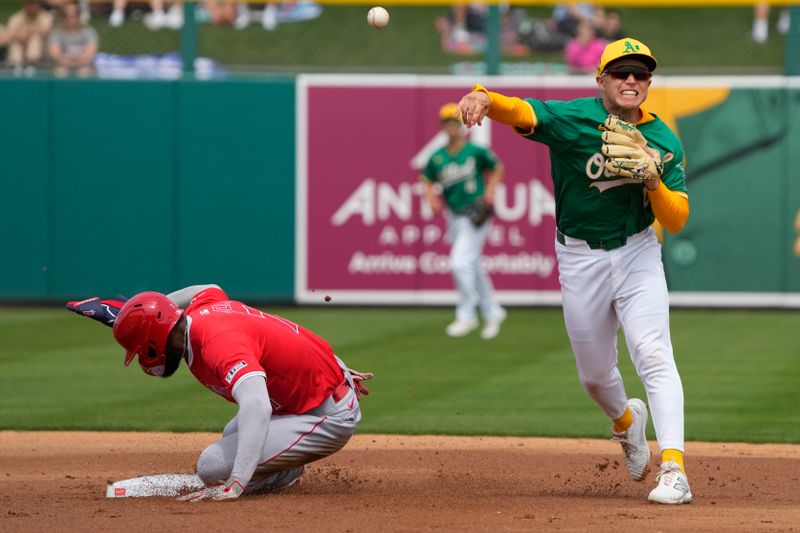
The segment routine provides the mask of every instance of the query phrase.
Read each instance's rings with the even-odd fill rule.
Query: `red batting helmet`
[[[182,315],[182,310],[164,295],[156,292],[143,292],[129,299],[120,310],[113,327],[114,336],[118,343],[126,349],[125,366],[127,367],[135,356],[139,355],[139,362],[144,372],[150,375],[163,376],[166,362],[166,344],[168,336]]]

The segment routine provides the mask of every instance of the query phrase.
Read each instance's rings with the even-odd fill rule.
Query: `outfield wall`
[[[1,201],[4,260],[0,266],[0,298],[7,300],[51,300],[98,294],[134,293],[146,289],[166,291],[184,285],[215,280],[229,288],[231,293],[258,299],[290,301],[293,296],[294,80],[289,77],[237,83],[161,81],[0,80],[0,145],[3,151],[0,168],[6,190]]]
[[[507,92],[552,100],[594,95],[592,80],[567,78],[471,78],[400,76],[304,76],[223,81],[0,80],[0,144],[3,150],[0,171],[7,189],[0,204],[4,260],[0,265],[0,299],[38,301],[153,289],[165,291],[192,283],[219,282],[234,295],[259,301],[320,303],[329,294],[335,303],[449,303],[453,301],[443,220],[428,212],[417,183],[418,165],[439,143],[435,111],[442,102],[456,99],[477,80]],[[686,227],[677,236],[665,235],[664,262],[675,305],[800,306],[799,182],[795,170],[800,166],[800,83],[793,79],[656,78],[647,105],[678,132],[684,142],[692,213]],[[472,133],[473,141],[491,146],[506,163],[507,174],[486,256],[502,300],[509,304],[557,304],[559,300],[553,248],[554,210],[546,149],[492,123]]]

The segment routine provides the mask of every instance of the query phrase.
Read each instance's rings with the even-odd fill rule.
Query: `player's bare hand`
[[[434,214],[438,214],[442,212],[444,207],[441,199],[437,196],[432,196],[434,197],[429,198],[429,202],[431,209]]]
[[[369,390],[364,386],[363,382],[372,379],[374,376],[374,374],[370,372],[361,372],[348,368],[347,370],[351,376],[356,394],[359,400],[360,400],[362,396],[366,396],[369,395]]]
[[[238,498],[242,493],[244,489],[238,481],[234,480],[233,482],[226,484],[222,484],[204,488],[204,489],[177,498],[177,500],[186,502],[195,503],[205,500],[211,500],[218,501],[234,499]]]
[[[489,111],[490,102],[489,97],[486,93],[479,91],[474,91],[466,95],[459,101],[458,106],[463,122],[467,128],[477,125],[482,125],[482,121]]]
[[[370,372],[361,372],[348,368],[348,371],[353,379],[363,380],[364,381],[372,379],[374,377],[374,373]]]

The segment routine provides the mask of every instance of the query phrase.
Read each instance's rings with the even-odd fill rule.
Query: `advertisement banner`
[[[307,77],[298,81],[298,110],[297,301],[305,303],[449,303],[455,301],[449,256],[450,245],[445,216],[433,214],[424,196],[419,174],[433,152],[445,144],[437,110],[446,102],[457,102],[471,87],[448,79],[448,86],[404,84],[396,77],[384,86],[370,77],[366,85],[350,78]],[[492,148],[505,167],[504,179],[496,193],[494,216],[484,250],[484,262],[502,303],[559,303],[559,287],[554,249],[555,209],[548,153],[545,146],[519,138],[508,126],[487,121],[481,127],[468,130],[471,142]],[[595,94],[590,88],[558,89],[540,88],[526,91],[526,95],[543,99],[566,99]],[[492,87],[513,94],[513,87]]]
[[[300,76],[297,88],[297,180],[296,299],[305,303],[451,303],[455,301],[445,217],[432,215],[419,180],[420,169],[444,142],[437,111],[446,102],[457,102],[477,80],[457,77],[385,76]],[[672,306],[800,307],[800,193],[792,169],[797,168],[799,82],[791,78],[666,78],[655,79],[644,107],[657,115],[681,138],[685,151],[691,213],[687,224],[675,235],[659,230]],[[548,152],[545,146],[520,138],[508,127],[488,120],[482,127],[468,130],[471,142],[492,148],[505,167],[505,177],[495,198],[496,212],[484,251],[484,263],[503,304],[559,304],[560,296],[554,248],[555,210]],[[566,100],[598,94],[592,77],[502,78],[491,80],[492,91],[546,100]],[[589,161],[586,170],[588,177],[598,170]]]

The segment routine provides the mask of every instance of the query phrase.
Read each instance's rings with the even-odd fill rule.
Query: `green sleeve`
[[[685,157],[682,146],[679,143],[673,153],[674,157],[665,163],[661,180],[668,189],[675,191],[688,192],[686,185],[684,163],[685,165]]]
[[[489,148],[482,148],[479,153],[479,163],[481,170],[491,170],[495,168],[499,162],[499,160],[495,153]]]
[[[571,102],[566,102],[553,100],[549,101],[543,101],[529,98],[525,100],[533,107],[536,123],[533,133],[524,136],[557,149],[561,149],[571,145],[579,138],[580,132],[576,121],[572,119],[574,112]]]
[[[427,180],[431,182],[437,182],[437,172],[434,164],[433,163],[433,156],[428,161],[425,167],[422,171],[421,175]]]

